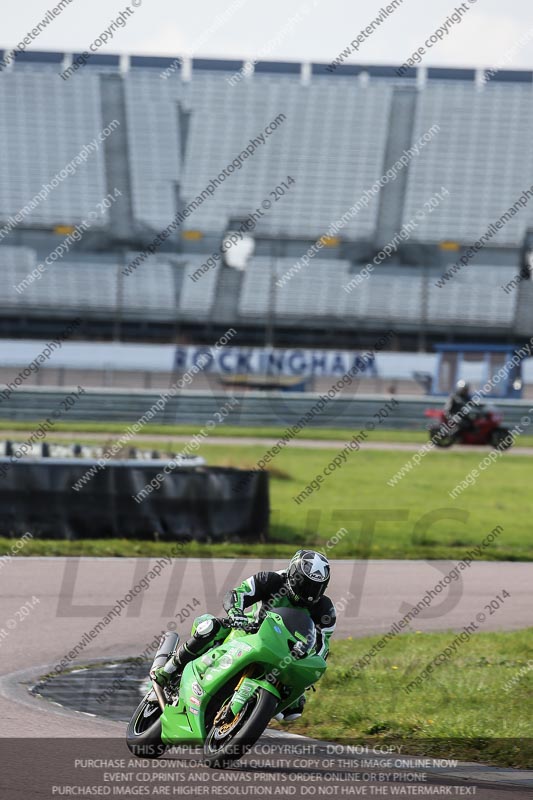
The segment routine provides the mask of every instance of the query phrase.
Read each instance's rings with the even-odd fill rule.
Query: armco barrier
[[[221,428],[224,424],[243,426],[287,427],[299,421],[318,400],[319,395],[314,393],[300,393],[296,394],[251,392],[242,394],[235,392],[188,391],[169,400],[163,409],[151,420],[155,424],[189,424],[201,427],[209,420],[217,420],[216,414],[230,396],[237,396],[240,402],[217,427]],[[124,391],[88,388],[61,421],[136,422],[160,396],[157,392],[140,390]],[[320,412],[307,424],[309,428],[332,427],[355,429],[362,427],[383,404],[385,395],[347,395],[329,400]],[[7,399],[0,402],[0,420],[35,421],[44,419],[60,402],[69,388],[63,386],[60,390],[45,388],[19,389]],[[445,400],[396,395],[397,404],[381,424],[383,428],[422,430],[427,427],[428,421],[423,415],[426,408],[441,408]],[[532,401],[502,401],[497,404],[509,426],[517,423],[532,405]],[[141,432],[149,432],[149,424]],[[53,428],[48,435],[53,436]]]

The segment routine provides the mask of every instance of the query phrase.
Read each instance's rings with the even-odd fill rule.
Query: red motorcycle
[[[493,407],[486,406],[481,410],[473,411],[469,416],[471,420],[471,427],[464,429],[458,427],[441,409],[426,409],[425,416],[438,420],[439,425],[429,425],[429,438],[436,446],[446,448],[456,443],[466,445],[490,445],[494,448],[501,450],[507,449],[513,445],[513,438],[509,433],[509,429],[502,426],[502,415]]]

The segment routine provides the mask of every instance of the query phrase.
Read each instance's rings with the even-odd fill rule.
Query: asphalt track
[[[106,752],[124,758],[123,724],[70,711],[30,695],[27,688],[63,658],[156,563],[147,559],[35,558],[19,557],[3,565],[0,574],[2,600],[0,654],[2,662],[0,682],[0,710],[3,762],[11,764],[11,772],[0,772],[0,795],[7,800],[32,797],[53,797],[46,789],[32,793],[37,783],[44,788],[49,783],[72,785],[90,775],[73,766],[73,760],[93,749],[103,755],[97,739],[106,740]],[[82,664],[93,659],[112,661],[118,657],[139,656],[156,634],[174,624],[186,636],[191,618],[184,619],[186,607],[197,600],[194,613],[207,609],[220,614],[220,602],[225,589],[259,568],[281,568],[283,561],[177,559],[162,567],[161,574],[94,638],[68,665]],[[441,579],[451,567],[450,563],[391,561],[350,562],[333,561],[334,582],[331,594],[339,609],[338,637],[355,636],[384,632]],[[440,594],[416,623],[416,630],[459,630],[476,618],[498,589],[509,588],[511,596],[497,614],[487,616],[482,630],[518,629],[532,624],[533,564],[474,562],[447,594]],[[251,772],[244,764],[232,771],[239,783],[231,788],[235,796],[244,796]],[[312,771],[294,767],[296,756],[290,756],[287,775],[302,775],[294,797],[309,796],[301,787]],[[194,784],[203,768],[193,759],[185,760],[185,786]],[[508,788],[477,787],[476,797],[489,800],[508,795]],[[20,762],[26,763],[24,753],[32,756],[30,762],[38,773],[20,778]],[[31,612],[20,619],[18,611],[33,598]],[[532,797],[524,787],[511,793],[513,798]],[[269,767],[264,773],[271,781],[280,771]],[[29,735],[33,737],[22,749],[18,737]],[[348,778],[343,787],[366,785]],[[457,779],[440,775],[438,785]],[[260,773],[252,770],[254,782]],[[16,764],[18,776],[12,773]]]
[[[156,562],[149,559],[82,558],[31,558],[19,557],[4,565],[0,572],[2,602],[1,627],[7,634],[0,642],[3,674],[58,663],[98,621],[146,575]],[[138,656],[156,633],[174,624],[182,635],[187,635],[193,616],[206,610],[222,614],[221,601],[226,589],[259,569],[281,568],[286,562],[279,560],[233,559],[174,559],[171,564],[163,565],[161,573],[90,642],[72,663],[94,658],[112,659],[118,656]],[[453,568],[451,562],[398,561],[372,560],[368,562],[332,561],[333,578],[330,595],[337,604],[339,618],[336,635],[340,638],[385,633]],[[487,631],[520,629],[532,625],[533,589],[533,563],[475,562],[433,600],[430,606],[418,615],[414,629],[424,631],[460,630],[482,612],[487,616],[480,629]],[[24,726],[37,734],[60,735],[65,733],[64,724],[42,719],[41,711],[32,712],[30,703]],[[3,735],[16,735],[22,725],[18,708],[2,697],[0,703]],[[512,594],[495,614],[489,614],[484,606],[503,588]],[[27,616],[9,630],[7,620],[17,620],[17,611],[33,597],[38,599]],[[78,735],[69,725],[68,735]]]
[[[267,449],[279,443],[279,438],[220,436],[213,436],[205,440],[204,444],[212,446],[262,446]],[[57,432],[48,438],[51,442],[64,440],[70,442],[74,440],[104,444],[114,441],[120,437],[121,433],[86,433],[85,432]],[[424,446],[427,442],[409,442],[361,441],[360,449],[376,451],[407,452],[416,452]],[[287,446],[299,449],[327,449],[336,450],[341,449],[345,446],[348,439],[292,439]],[[147,442],[169,445],[169,443],[189,443],[192,436],[164,434],[138,434],[133,441],[138,447]],[[488,446],[469,445],[460,447],[442,448],[435,447],[432,451],[443,454],[448,452],[477,453],[488,453],[492,449]],[[17,441],[22,441],[28,436],[27,432],[21,431],[2,431],[2,438]],[[514,447],[508,452],[514,455],[525,456],[533,456],[533,447]]]

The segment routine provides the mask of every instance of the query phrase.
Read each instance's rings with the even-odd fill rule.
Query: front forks
[[[247,667],[244,671],[238,683],[233,691],[232,695],[227,701],[219,710],[216,715],[214,719],[213,725],[216,725],[222,722],[223,720],[228,718],[228,712],[231,712],[231,701],[235,694],[239,689],[246,678],[252,673],[252,667]]]
[[[153,689],[156,695],[159,704],[161,709],[163,713],[167,704],[166,698],[162,688],[154,680],[153,685]]]

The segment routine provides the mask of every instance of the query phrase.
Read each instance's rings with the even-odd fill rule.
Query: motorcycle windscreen
[[[275,612],[281,617],[286,628],[294,639],[305,644],[305,652],[308,653],[316,646],[316,631],[315,626],[308,612],[304,610],[293,608],[282,608],[275,609]]]

